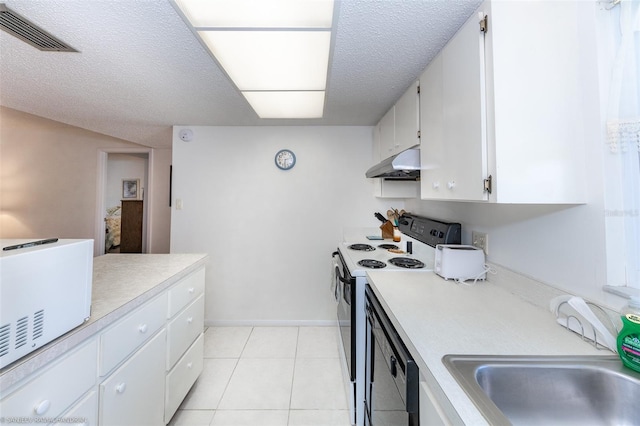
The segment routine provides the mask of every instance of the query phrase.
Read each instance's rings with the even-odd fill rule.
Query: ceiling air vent
[[[51,35],[36,25],[30,22],[13,11],[7,8],[5,4],[0,4],[0,28],[5,31],[42,51],[78,52],[76,50]]]

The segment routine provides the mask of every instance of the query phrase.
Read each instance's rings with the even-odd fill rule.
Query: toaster
[[[468,280],[483,280],[486,278],[485,257],[483,250],[470,245],[452,245],[440,244],[436,246],[434,272],[447,280],[451,279],[463,281]]]

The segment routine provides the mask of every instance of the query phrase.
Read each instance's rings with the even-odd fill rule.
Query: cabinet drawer
[[[205,269],[201,268],[200,270],[194,272],[185,278],[169,290],[169,303],[168,318],[170,318],[177,314],[180,310],[186,306],[204,292],[205,282]]]
[[[61,423],[56,423],[55,426],[94,426],[98,425],[97,419],[98,407],[98,394],[96,390],[93,390],[61,417]]]
[[[101,335],[100,358],[100,366],[99,370],[100,376],[104,376],[118,364],[124,360],[134,349],[138,347],[143,343],[165,324],[166,318],[165,316],[167,303],[167,297],[165,292],[162,295],[144,305],[117,322],[115,325]]]
[[[163,410],[165,378],[164,361],[166,332],[163,330],[152,339],[129,359],[100,385],[100,425],[134,426],[151,425],[157,426],[163,424]]]
[[[58,416],[66,410],[96,383],[97,375],[97,340],[95,339],[88,344],[68,355],[64,355],[64,359],[47,368],[43,373],[0,402],[0,411],[3,417],[46,417],[50,418]]]
[[[201,294],[197,299],[173,320],[168,324],[168,346],[167,371],[172,367],[197,337],[203,332],[204,322],[204,295]]]
[[[172,370],[168,374],[166,379],[165,418],[165,423],[168,423],[184,399],[203,369],[204,339],[203,333],[193,344]]]

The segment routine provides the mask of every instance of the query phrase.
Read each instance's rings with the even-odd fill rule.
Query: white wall
[[[210,255],[206,281],[206,320],[208,324],[219,323],[320,323],[335,320],[335,310],[329,291],[331,254],[341,240],[343,227],[374,227],[380,225],[373,215],[375,211],[385,211],[392,205],[402,209],[403,203],[396,200],[379,200],[373,197],[373,182],[365,178],[364,173],[372,164],[372,127],[199,127],[195,126],[193,142],[183,142],[176,136],[181,127],[174,128],[173,157],[173,205],[171,229],[171,252],[204,252]],[[281,171],[274,164],[275,153],[282,148],[292,149],[297,157],[297,164],[291,171]],[[182,199],[183,210],[175,210],[175,199]]]
[[[140,179],[140,188],[147,188],[146,179],[148,172],[148,154],[137,154],[109,153],[107,167],[107,184],[105,194],[107,208],[121,205],[122,195],[122,179]]]

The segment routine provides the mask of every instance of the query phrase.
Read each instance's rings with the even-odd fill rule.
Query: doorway
[[[131,148],[127,149],[115,149],[99,151],[98,166],[96,220],[94,255],[97,256],[109,253],[134,252],[124,247],[131,247],[131,240],[140,239],[133,245],[138,247],[135,252],[147,253],[149,249],[150,233],[149,219],[151,215],[152,178],[153,152],[150,148]],[[141,233],[130,234],[131,221],[141,221]],[[123,205],[125,214],[123,218]],[[132,217],[132,205],[134,213]]]

